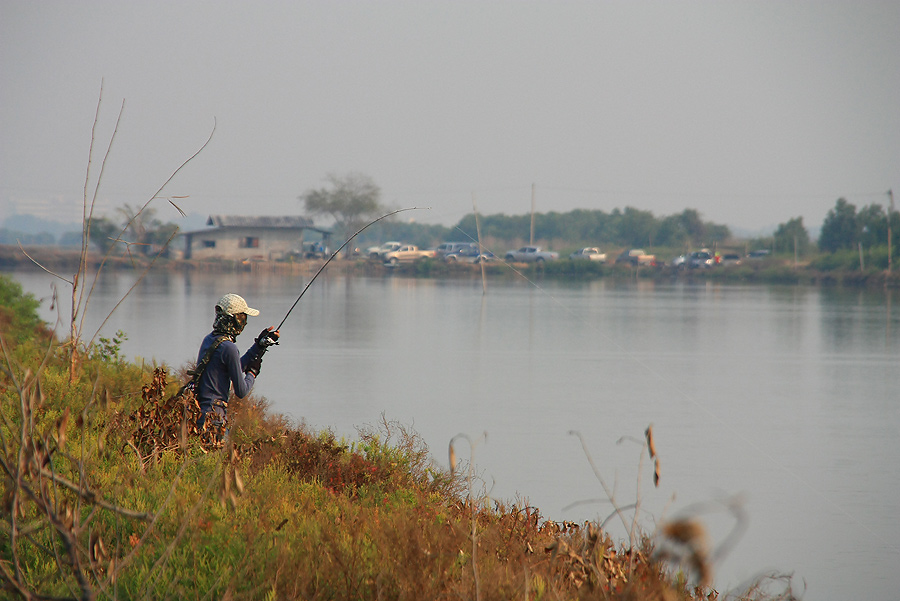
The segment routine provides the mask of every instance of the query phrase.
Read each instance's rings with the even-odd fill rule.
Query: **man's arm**
[[[277,344],[281,334],[270,326],[262,331],[258,337],[254,340],[254,343],[248,350],[241,359],[241,365],[243,370],[258,376],[261,368],[262,358],[270,346]]]
[[[224,351],[225,353],[224,359],[226,364],[235,396],[239,398],[243,398],[247,396],[251,390],[255,381],[255,376],[250,372],[245,373],[243,367],[244,361],[239,355],[238,347],[233,343],[223,343],[223,346],[227,345]]]

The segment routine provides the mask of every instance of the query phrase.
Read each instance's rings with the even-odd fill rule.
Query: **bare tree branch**
[[[154,513],[149,513],[139,512],[122,508],[107,502],[101,498],[94,492],[48,470],[42,469],[41,475],[50,479],[54,482],[63,486],[74,492],[82,498],[87,501],[126,517],[149,521],[154,518]]]
[[[74,282],[52,271],[44,266],[39,262],[28,254],[19,240],[17,239],[17,243],[22,253],[37,266],[46,272],[74,286]]]

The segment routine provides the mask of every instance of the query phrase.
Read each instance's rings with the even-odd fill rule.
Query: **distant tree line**
[[[858,210],[856,206],[843,198],[839,198],[833,208],[827,212],[815,246],[811,240],[808,232],[799,216],[779,225],[771,237],[754,239],[751,244],[769,249],[777,253],[791,253],[796,250],[799,255],[804,255],[815,248],[824,253],[838,253],[848,251],[857,251],[860,246],[865,250],[880,249],[887,255],[888,233],[888,224],[891,223],[893,253],[900,254],[900,213],[877,203],[872,203]]]
[[[58,236],[51,232],[45,231],[33,233],[10,228],[0,228],[0,244],[7,245],[17,245],[15,244],[49,246],[55,245],[66,246],[76,246],[80,245],[80,232],[70,232],[64,233]]]
[[[168,254],[169,246],[165,246],[179,229],[175,223],[163,222],[155,217],[155,209],[148,207],[141,209],[132,207],[127,203],[116,209],[119,221],[104,217],[92,219],[90,225],[90,240],[100,251],[105,253],[117,244],[127,247],[129,253],[146,255],[161,251],[164,256]]]
[[[732,236],[727,226],[702,220],[700,214],[695,209],[687,209],[678,214],[657,218],[649,211],[626,207],[623,211],[617,208],[611,211],[577,209],[566,213],[552,212],[534,214],[535,239],[544,240],[564,240],[577,245],[605,245],[635,247],[664,246],[668,247],[709,246],[726,241]],[[508,216],[497,214],[480,217],[482,235],[488,238],[510,241],[530,238],[531,215]],[[464,217],[455,227],[471,235],[476,231],[474,213]]]
[[[598,210],[574,210],[567,213],[540,213],[535,215],[535,238],[541,240],[565,241],[573,245],[603,245],[625,247],[664,247],[671,248],[727,246],[743,244],[749,248],[766,248],[775,253],[806,255],[816,247],[801,217],[796,217],[778,225],[772,236],[744,241],[734,240],[727,226],[703,220],[697,210],[688,209],[673,215],[657,217],[648,211],[628,207],[608,212]],[[865,249],[881,249],[887,255],[888,209],[878,204],[871,204],[859,210],[845,199],[840,198],[826,216],[817,243],[818,251],[828,253],[856,248],[860,245]],[[429,244],[436,240],[476,238],[475,214],[468,214],[457,225],[442,231],[438,229],[424,230],[414,224],[389,224],[384,226],[384,235],[388,238],[411,240],[419,231],[420,244]],[[513,216],[499,214],[479,217],[483,238],[512,243],[529,239],[531,218],[528,214]],[[895,256],[900,255],[900,212],[894,211],[890,216],[893,252]]]
[[[572,246],[665,247],[682,248],[712,246],[726,242],[732,237],[728,226],[705,221],[695,209],[687,209],[677,214],[658,218],[648,211],[627,207],[610,211],[577,209],[566,213],[554,212],[536,213],[534,217],[535,240],[541,243],[564,244]],[[396,240],[427,246],[450,240],[466,241],[478,239],[474,213],[470,213],[453,226],[428,225],[398,220],[379,224],[364,238],[371,241]],[[479,216],[482,239],[493,244],[502,243],[513,245],[529,242],[531,231],[531,214],[516,215],[494,214]]]
[[[94,217],[90,223],[90,242],[101,252],[105,252],[117,244],[123,247],[128,246],[131,252],[137,254],[149,254],[160,250],[178,229],[176,224],[156,219],[154,208],[146,207],[142,211],[127,204],[117,208],[114,217]],[[72,246],[77,247],[81,245],[82,237],[81,225],[66,225],[42,220],[29,216],[17,216],[12,221],[13,227],[0,228],[0,244],[46,245]],[[18,225],[30,228],[31,232],[14,227]],[[44,226],[47,231],[34,232],[33,230]],[[78,228],[73,230],[67,228]]]
[[[19,243],[26,245],[44,245],[79,246],[81,238],[78,225],[67,224],[46,220],[34,216],[16,214],[5,219],[0,228],[0,244],[7,245],[15,245]]]
[[[886,209],[878,204],[870,204],[857,211],[856,207],[843,198],[839,198],[834,206],[826,215],[818,241],[819,249],[826,252],[835,252],[846,249],[855,249],[860,245],[865,248],[873,248],[887,245],[889,217]],[[891,231],[894,235],[892,241],[895,251],[900,249],[900,242],[896,239],[900,233],[900,213],[893,211],[890,216]]]
[[[778,225],[772,236],[740,242],[733,239],[728,226],[703,220],[698,210],[689,209],[659,218],[649,211],[627,207],[610,211],[578,209],[564,213],[554,211],[534,214],[534,234],[537,241],[578,246],[694,248],[744,244],[749,247],[770,249],[774,253],[806,255],[814,248],[801,216]],[[370,177],[358,172],[345,175],[327,175],[328,187],[310,190],[299,197],[309,215],[328,215],[335,223],[335,241],[344,239],[374,218],[390,211],[380,200],[380,189]],[[891,223],[893,254],[900,254],[900,214],[874,203],[859,210],[844,198],[839,198],[826,215],[817,243],[819,251],[829,253],[858,249],[881,249],[887,257],[888,224]],[[120,220],[101,218],[91,220],[90,241],[103,252],[122,243],[137,247],[131,251],[146,254],[163,246],[177,229],[176,224],[160,222],[149,207],[139,212],[127,204],[117,210]],[[417,223],[414,218],[385,220],[368,229],[357,241],[357,245],[397,239],[426,247],[450,240],[476,240],[477,232],[474,212],[450,227]],[[496,214],[479,216],[482,238],[493,243],[519,244],[530,240],[532,218],[530,214],[515,215]],[[57,239],[52,233],[29,234],[9,229],[0,229],[0,244],[80,244],[81,232],[67,232]]]
[[[566,213],[553,212],[536,214],[534,227],[536,240],[564,240],[572,244],[597,245],[636,246],[711,246],[729,239],[732,235],[727,226],[704,221],[696,210],[687,209],[677,214],[658,219],[649,211],[626,207],[608,213],[600,210],[576,210]],[[299,197],[307,213],[313,215],[329,215],[335,222],[336,234],[345,238],[372,218],[388,211],[380,202],[380,190],[369,177],[359,173],[344,175],[329,174],[326,178],[328,187],[309,190]],[[474,213],[466,216],[454,226],[427,225],[401,219],[380,223],[361,237],[362,241],[396,239],[424,246],[430,246],[445,240],[477,239],[477,231]],[[531,238],[531,215],[508,216],[503,214],[481,216],[481,232],[485,239],[514,243]]]

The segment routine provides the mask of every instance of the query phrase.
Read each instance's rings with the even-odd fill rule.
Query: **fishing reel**
[[[249,361],[245,370],[254,375],[254,377],[258,376],[261,369],[262,359],[269,347],[275,345],[279,344],[278,340],[280,336],[278,331],[271,328],[265,328],[254,341],[257,349],[254,355]]]
[[[270,327],[263,330],[255,340],[255,342],[264,352],[268,347],[279,344],[280,335],[278,331],[274,330]]]

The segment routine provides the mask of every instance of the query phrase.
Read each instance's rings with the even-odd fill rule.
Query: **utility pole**
[[[483,251],[481,237],[480,222],[479,220],[474,190],[472,194],[473,210],[476,224],[476,228],[478,247],[478,255],[482,278],[483,292],[483,296],[486,295],[486,280],[484,260],[481,255]]]
[[[798,265],[798,237],[795,233],[794,238],[794,269],[796,269]]]
[[[530,245],[534,245],[535,219],[535,185],[533,182],[532,187],[532,198],[531,213],[530,236]]]
[[[892,189],[887,190],[889,200],[887,236],[888,252],[888,273],[892,272],[892,215],[894,211],[894,202]]]

